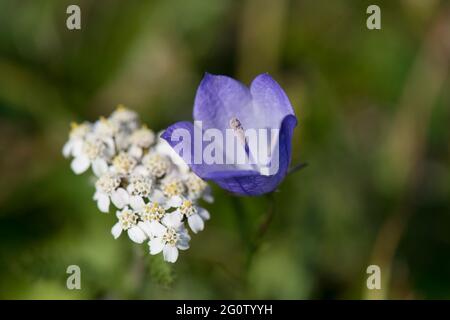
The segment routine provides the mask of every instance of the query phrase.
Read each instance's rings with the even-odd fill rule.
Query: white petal
[[[180,233],[180,237],[178,240],[177,244],[177,248],[181,250],[185,250],[189,249],[189,240],[192,238],[186,233]]]
[[[181,224],[182,218],[182,214],[177,210],[173,212],[164,216],[162,220],[163,224],[167,226],[167,227],[171,227],[177,229]]]
[[[143,197],[137,196],[130,196],[129,199],[129,203],[134,210],[139,211],[145,204],[142,198]]]
[[[178,232],[181,240],[186,241],[188,241],[188,243],[191,239],[190,235],[189,235],[187,230],[184,226],[180,228]]]
[[[127,230],[129,238],[133,241],[140,244],[141,243],[143,243],[146,239],[147,238],[145,233],[137,226],[134,226]]]
[[[111,232],[114,238],[116,239],[120,236],[122,232],[122,228],[120,222],[118,222],[112,227]]]
[[[89,168],[90,164],[90,163],[89,159],[85,156],[77,156],[79,157],[75,157],[71,163],[71,167],[75,174],[80,174],[84,172]]]
[[[149,223],[150,232],[152,235],[153,236],[158,237],[162,237],[166,231],[166,227],[165,227],[160,223],[156,221],[153,221]]]
[[[81,139],[77,139],[73,141],[72,148],[72,155],[75,157],[77,157],[81,155],[82,154],[83,146],[83,140]]]
[[[136,146],[131,146],[131,147],[128,152],[130,155],[138,159],[142,157],[143,153],[143,151],[140,147]]]
[[[108,167],[107,163],[104,159],[100,158],[97,158],[97,159],[93,161],[92,166],[93,171],[95,175],[99,177],[100,176],[108,171]]]
[[[126,190],[122,188],[118,188],[117,190],[112,193],[111,198],[112,201],[115,206],[120,209],[127,205],[129,202],[129,196]]]
[[[202,218],[197,214],[195,214],[188,217],[188,223],[191,229],[194,233],[196,233],[203,230],[204,228],[204,222]]]
[[[153,237],[153,235],[151,231],[150,223],[149,221],[145,221],[145,222],[140,221],[139,223],[138,221],[138,227],[141,228],[148,237]]]
[[[107,148],[107,153],[109,156],[113,156],[115,152],[115,147],[114,140],[111,138],[108,138],[104,139],[105,144],[106,142]]]
[[[141,165],[138,165],[133,169],[132,174],[133,175],[141,175],[145,176],[150,174],[149,173],[147,169],[146,170],[145,166]]]
[[[214,198],[211,193],[211,190],[208,186],[204,193],[202,197],[204,201],[206,201],[208,203],[212,203],[214,202]]]
[[[150,250],[150,254],[154,255],[159,253],[163,250],[164,246],[164,244],[162,240],[162,238],[154,238],[149,241]]]
[[[109,196],[103,193],[97,193],[97,205],[100,211],[105,213],[109,212],[110,200]]]
[[[73,145],[73,141],[71,139],[64,144],[62,151],[64,157],[67,158],[71,155]]]
[[[183,239],[179,239],[181,240],[178,240],[177,244],[177,248],[181,250],[185,250],[189,249],[189,244],[188,240]]]
[[[172,196],[167,202],[168,207],[176,208],[177,207],[181,206],[181,205],[183,201],[180,196]]]
[[[197,207],[197,212],[203,220],[208,220],[210,219],[210,215],[209,213],[206,209],[199,207]]]
[[[175,246],[165,245],[163,251],[164,259],[165,261],[173,263],[176,262],[176,261],[178,257],[178,250]]]
[[[166,199],[162,192],[163,191],[158,190],[154,190],[154,191],[150,197],[150,200],[154,202],[158,202],[161,206],[162,205],[166,202]]]

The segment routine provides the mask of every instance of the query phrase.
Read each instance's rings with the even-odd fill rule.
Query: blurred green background
[[[369,1],[283,0],[151,1],[1,0],[0,11],[0,298],[17,299],[127,298],[146,299],[284,298],[289,299],[450,298],[450,95],[448,74],[450,54],[450,2],[427,0]],[[115,216],[99,213],[92,198],[94,189],[88,175],[75,176],[60,152],[68,134],[70,121],[93,120],[110,113],[119,102],[137,111],[152,130],[159,131],[177,120],[190,120],[195,91],[205,71],[232,76],[248,84],[258,73],[268,72],[285,88],[300,121],[293,138],[293,164],[308,162],[308,167],[287,177],[273,197],[236,198],[214,187],[215,203],[207,206],[213,216],[204,231],[192,238],[190,250],[182,253],[176,265],[169,265],[145,253],[146,246],[132,243],[125,236],[115,241],[110,234]],[[366,288],[366,267],[372,264],[381,266],[383,290],[371,291]],[[381,6],[382,29],[371,31],[366,28],[366,8],[370,3]],[[81,31],[66,30],[66,8],[70,3],[81,6]],[[80,265],[82,290],[66,289],[67,265]]]

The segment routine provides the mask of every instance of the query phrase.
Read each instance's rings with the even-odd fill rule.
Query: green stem
[[[266,195],[267,200],[269,203],[267,210],[264,215],[261,223],[257,229],[255,235],[251,237],[251,230],[249,218],[244,209],[241,199],[233,196],[232,201],[234,208],[234,213],[240,236],[242,243],[245,245],[246,249],[245,268],[244,279],[248,281],[248,275],[253,259],[263,242],[263,238],[267,232],[275,214],[275,196],[273,192]]]

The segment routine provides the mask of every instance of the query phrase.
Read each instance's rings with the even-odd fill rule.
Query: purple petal
[[[194,120],[203,122],[203,129],[216,128],[222,131],[229,128],[230,119],[235,117],[239,119],[243,125],[250,125],[253,116],[251,96],[249,89],[241,83],[229,77],[220,75],[213,75],[206,73],[198,88],[195,99],[194,105],[193,116]]]
[[[283,120],[287,115],[294,115],[294,111],[288,98],[283,89],[278,84],[269,74],[265,73],[258,76],[251,82],[250,90],[254,105],[256,105],[258,111],[257,115],[263,118],[259,122],[265,123],[265,127],[276,128],[280,128]]]
[[[205,164],[202,158],[199,164],[194,163],[195,157],[195,153],[203,155],[203,151],[207,144],[199,145],[194,141],[194,126],[192,123],[183,121],[174,124],[169,127],[162,133],[161,138],[167,141],[170,145],[190,167],[197,175],[203,179],[212,179],[209,177],[214,177],[214,174],[220,172],[233,172],[239,173],[234,165],[220,164]],[[186,132],[182,136],[190,136],[190,141],[186,141],[177,138],[182,131]],[[185,147],[183,150],[177,149],[185,142]]]

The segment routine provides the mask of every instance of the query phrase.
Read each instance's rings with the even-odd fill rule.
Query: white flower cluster
[[[189,248],[190,237],[185,224],[195,233],[203,230],[205,220],[209,220],[209,212],[197,205],[199,198],[209,202],[213,201],[209,186],[193,172],[173,150],[166,141],[155,136],[155,133],[140,123],[136,113],[120,105],[108,118],[101,118],[94,123],[73,124],[67,141],[63,148],[63,156],[72,157],[71,168],[78,175],[91,168],[96,178],[94,199],[100,211],[109,212],[111,202],[118,210],[116,214],[118,220],[111,231],[116,240],[125,230],[131,240],[137,243],[148,241],[150,254],[157,254],[163,252],[164,259],[169,262],[175,262],[178,257],[178,249],[185,250]]]

